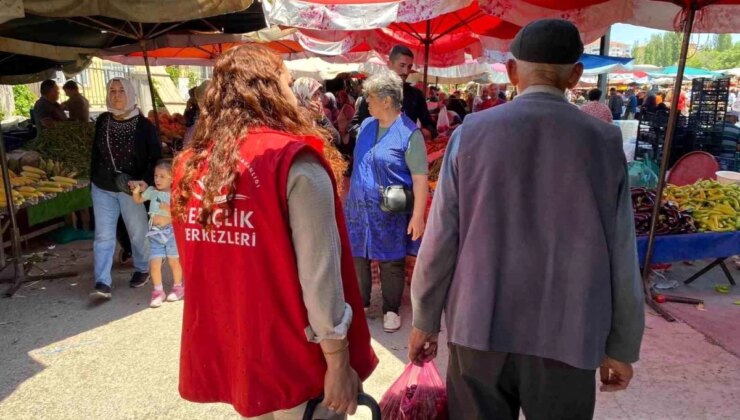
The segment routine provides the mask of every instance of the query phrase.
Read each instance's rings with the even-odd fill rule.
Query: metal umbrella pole
[[[662,199],[665,181],[678,114],[678,102],[681,92],[681,85],[685,70],[690,40],[696,12],[695,8],[688,8],[683,30],[683,37],[670,111],[663,147],[663,154],[660,167],[658,185],[656,191],[656,198],[652,213],[647,247],[642,274],[646,295],[647,303],[667,320],[672,322],[676,319],[669,314],[653,300],[651,291],[649,286],[650,264],[654,249],[656,231]]]
[[[431,33],[431,23],[428,19],[426,22],[426,37],[422,41],[424,45],[424,67],[423,82],[425,93],[423,94],[427,94],[428,71],[429,63],[430,47],[432,42]]]
[[[3,139],[2,133],[0,130],[0,165],[2,173],[2,179],[7,206],[6,210],[9,220],[8,226],[10,230],[13,263],[14,271],[13,284],[4,294],[5,297],[12,297],[23,284],[27,282],[41,280],[50,280],[58,278],[73,277],[79,273],[73,272],[66,272],[55,274],[49,274],[42,270],[45,274],[38,276],[29,276],[28,271],[34,266],[30,262],[26,262],[22,255],[20,232],[17,220],[17,209],[13,201],[12,190],[12,186],[8,169],[8,162]],[[4,271],[7,267],[6,261],[4,261],[4,249],[3,251],[3,259],[0,271]],[[7,227],[3,226],[0,230],[0,243]],[[0,246],[4,246],[1,242]]]
[[[7,207],[6,211],[10,220],[9,222],[14,272],[14,278],[13,285],[6,291],[5,296],[10,297],[19,289],[26,279],[26,274],[22,267],[20,234],[16,216],[16,207],[13,200],[12,191],[12,186],[8,169],[8,162],[4,145],[4,138],[0,130],[0,162],[2,169],[2,178]],[[4,260],[2,270],[7,267]],[[2,232],[4,235],[5,229],[3,226]],[[0,246],[4,246],[1,242]],[[0,243],[2,239],[0,236]]]
[[[148,58],[148,54],[146,46],[145,41],[141,40],[140,43],[140,47],[142,51],[150,92],[151,97],[152,105],[155,115],[155,126],[158,137],[161,134],[159,122],[158,111],[156,101],[156,96]]]

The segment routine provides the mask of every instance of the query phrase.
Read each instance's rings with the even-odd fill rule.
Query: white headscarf
[[[136,93],[131,82],[127,79],[123,78],[116,78],[109,80],[106,87],[107,91],[106,100],[107,110],[117,117],[127,119],[140,114],[140,111],[137,106],[136,101]],[[120,82],[126,94],[127,100],[124,110],[114,109],[110,97],[110,85],[116,81]]]
[[[304,107],[308,107],[312,100],[313,96],[323,85],[314,79],[305,77],[302,77],[294,80],[292,88],[293,92],[298,100],[299,104]]]

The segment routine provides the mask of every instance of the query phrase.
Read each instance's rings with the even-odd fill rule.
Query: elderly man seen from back
[[[516,59],[507,63],[508,76],[521,93],[513,102],[468,116],[450,140],[412,282],[413,329],[409,341],[409,358],[418,365],[435,357],[443,307],[445,311],[450,351],[447,386],[451,419],[477,420],[518,419],[520,410],[530,419],[592,419],[595,403],[595,369],[601,368],[602,392],[626,389],[633,375],[631,364],[637,361],[644,327],[644,300],[638,267],[630,191],[619,128],[594,118],[585,118],[580,110],[567,102],[563,91],[576,85],[584,68],[578,61],[584,49],[577,28],[565,20],[541,20],[524,27],[512,42],[511,51]],[[534,254],[541,263],[531,263]]]

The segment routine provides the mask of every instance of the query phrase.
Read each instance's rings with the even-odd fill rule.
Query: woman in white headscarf
[[[322,133],[325,139],[331,146],[324,149],[325,158],[331,163],[340,193],[343,196],[345,192],[344,188],[346,185],[343,175],[347,167],[346,159],[339,152],[338,147],[341,142],[340,135],[331,122],[324,114],[322,84],[315,79],[304,77],[293,80],[292,90],[298,102],[299,107],[308,113],[317,126],[323,129]]]
[[[321,90],[322,84],[314,79],[305,77],[301,77],[293,81],[292,90],[298,101],[299,106],[303,108],[310,114],[312,118],[319,126],[328,131],[332,136],[326,140],[332,141],[335,146],[339,144],[340,137],[332,122],[328,119],[324,112],[323,103],[322,103],[324,95]]]
[[[101,114],[96,121],[96,129],[92,152],[91,176],[93,205],[95,220],[94,258],[95,288],[90,297],[110,299],[112,286],[111,270],[116,244],[116,227],[119,215],[123,217],[132,247],[135,271],[129,283],[130,287],[141,287],[148,282],[149,249],[146,237],[148,229],[148,219],[144,205],[134,203],[127,185],[128,181],[141,180],[153,186],[153,168],[162,156],[161,147],[155,128],[149,120],[142,115],[136,104],[136,95],[130,80],[116,77],[108,82],[106,103],[109,112]]]

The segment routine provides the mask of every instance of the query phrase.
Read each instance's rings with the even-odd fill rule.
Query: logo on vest
[[[218,209],[214,211],[208,221],[212,228],[207,230],[200,226],[198,222],[200,212],[199,208],[190,207],[188,211],[187,224],[195,227],[185,227],[185,241],[190,242],[205,242],[217,244],[242,246],[243,247],[255,247],[257,244],[257,237],[255,228],[252,222],[254,215],[254,211],[250,211],[239,209],[235,209],[230,213],[223,209]]]

